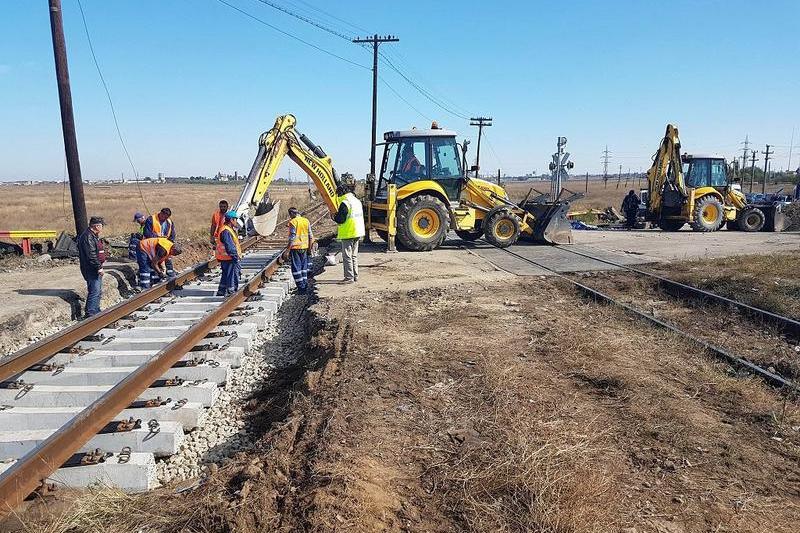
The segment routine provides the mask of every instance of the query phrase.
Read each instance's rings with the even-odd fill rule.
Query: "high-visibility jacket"
[[[151,261],[155,261],[158,263],[164,262],[168,257],[173,246],[173,242],[166,238],[162,237],[156,237],[154,238],[146,238],[141,240],[139,244],[140,249],[144,252]],[[160,246],[168,253],[159,259],[157,256],[157,247]]]
[[[365,225],[364,221],[363,208],[361,203],[353,193],[348,193],[338,197],[339,203],[346,203],[348,212],[347,219],[342,223],[338,224],[337,238],[341,240],[346,239],[360,238],[365,236]]]
[[[224,213],[222,213],[217,209],[212,215],[211,220],[211,224],[215,229],[214,236],[216,239],[224,226]]]
[[[310,223],[307,218],[299,215],[290,220],[288,224],[289,228],[294,228],[294,238],[290,246],[290,249],[309,249],[309,233]]]
[[[215,258],[219,261],[230,261],[234,258],[226,251],[222,236],[223,232],[228,232],[231,236],[237,252],[237,256],[241,259],[241,250],[239,240],[237,234],[231,227],[226,225],[222,227],[218,234],[217,243],[216,241]]]
[[[169,239],[174,239],[173,228],[173,222],[169,218],[162,223],[158,218],[158,213],[157,213],[150,216],[148,221],[145,222],[145,227],[149,221],[152,228],[152,231],[155,236],[162,237]]]

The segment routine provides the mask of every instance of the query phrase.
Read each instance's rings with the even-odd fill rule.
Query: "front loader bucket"
[[[269,202],[264,209],[261,205],[251,220],[254,229],[259,235],[264,236],[272,235],[276,229],[278,218],[280,211],[280,199],[273,204]]]
[[[525,210],[532,214],[535,220],[533,227],[533,234],[530,236],[534,242],[550,244],[572,244],[573,242],[571,222],[567,219],[567,213],[569,204],[566,202],[558,202],[554,203],[528,203],[523,206]]]

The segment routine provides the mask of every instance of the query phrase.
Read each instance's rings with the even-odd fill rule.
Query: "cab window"
[[[727,185],[727,178],[725,164],[724,160],[720,159],[711,160],[711,180],[710,185],[714,187],[723,187]]]
[[[384,159],[382,163],[382,170],[379,181],[377,185],[376,194],[379,196],[385,196],[387,189],[387,185],[394,176],[398,153],[398,143],[391,143],[386,146],[384,154]]]
[[[691,160],[688,164],[684,165],[684,178],[687,186],[695,188],[705,186],[707,186],[710,181],[710,160],[706,159],[699,159],[695,160]]]
[[[450,178],[461,178],[460,162],[457,153],[454,139],[443,139],[431,138],[433,165],[431,169],[431,176],[434,180]]]
[[[410,139],[401,143],[399,156],[395,170],[395,182],[399,188],[408,183],[419,180],[428,179],[428,160],[425,139]]]

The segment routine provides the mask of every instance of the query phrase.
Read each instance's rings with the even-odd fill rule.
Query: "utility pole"
[[[754,174],[755,164],[757,160],[756,155],[756,151],[754,150],[752,151],[751,152],[751,175],[749,191],[752,195],[754,183]]]
[[[602,159],[604,164],[603,170],[603,174],[604,188],[606,188],[608,179],[608,172],[609,152],[606,144],[603,154],[604,154]]]
[[[770,152],[770,146],[768,143],[766,146],[766,151],[760,153],[765,154],[764,174],[762,182],[762,194],[765,194],[766,185],[767,177],[769,166],[769,158],[774,152]]]
[[[497,173],[497,184],[498,186],[501,185],[501,169],[498,168]]]
[[[77,236],[84,232],[88,226],[87,214],[80,166],[72,103],[72,100],[62,16],[61,0],[49,0],[50,20],[56,72],[62,126],[74,219]]]
[[[793,146],[794,142],[795,132],[795,127],[793,127],[792,132],[791,139],[789,147],[788,159],[787,164],[787,173],[792,171],[791,164]]]
[[[480,117],[476,117],[470,118],[470,126],[477,126],[479,131],[478,132],[478,137],[476,153],[476,174],[475,176],[477,179],[480,167],[479,163],[481,142],[482,132],[483,127],[487,127],[492,126],[492,117]]]
[[[622,168],[622,164],[619,165],[619,169],[618,180],[616,185],[616,189],[620,189],[619,188],[621,182]]]
[[[357,44],[368,43],[373,45],[373,70],[372,113],[371,147],[370,156],[370,173],[374,182],[375,174],[375,163],[377,116],[378,67],[378,48],[380,44],[400,41],[395,36],[389,35],[381,37],[376,34],[371,37],[353,39],[352,42]]]
[[[746,167],[748,151],[749,151],[749,135],[746,135],[746,136],[745,140],[741,143],[739,143],[744,145],[743,149],[742,164],[742,169],[745,169]]]
[[[589,194],[588,193],[589,175],[588,171],[587,173],[586,171],[585,180],[585,193]]]

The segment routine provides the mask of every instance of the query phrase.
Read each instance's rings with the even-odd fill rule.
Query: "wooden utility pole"
[[[371,37],[365,38],[357,38],[352,40],[353,43],[368,43],[373,45],[373,68],[372,115],[371,147],[370,156],[370,173],[374,180],[376,168],[375,154],[376,148],[377,108],[378,74],[378,48],[381,43],[398,42],[400,38],[390,35],[381,37],[376,34]]]
[[[73,109],[62,16],[61,0],[49,0],[50,21],[61,116],[62,127],[70,186],[72,205],[76,231],[78,235],[87,229],[88,223],[76,136]]]
[[[762,194],[765,194],[766,184],[769,167],[769,157],[775,152],[771,152],[770,149],[771,145],[767,144],[766,147],[766,151],[760,152],[765,155],[764,174],[762,182]]]
[[[476,166],[477,167],[475,177],[478,178],[479,168],[480,166],[479,163],[482,131],[483,127],[487,127],[492,126],[492,117],[474,117],[470,119],[470,126],[477,126],[479,130],[478,133],[478,137],[476,153]]]
[[[755,164],[757,160],[756,155],[756,150],[752,150],[751,153],[751,175],[749,191],[752,195],[754,183]]]

